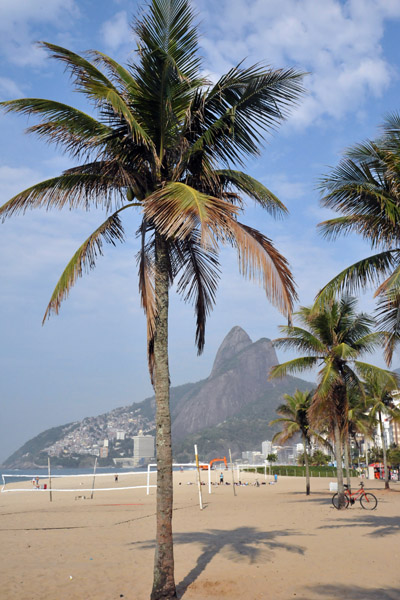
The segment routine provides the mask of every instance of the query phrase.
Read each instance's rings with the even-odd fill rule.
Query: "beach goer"
[[[115,482],[118,482],[118,474],[115,474]]]
[[[278,477],[277,473],[275,473],[274,478],[275,483],[277,483],[278,479]]]
[[[220,479],[219,477],[220,484],[223,484],[224,483],[224,479],[222,471],[220,474]]]
[[[39,476],[36,476],[35,481],[36,479],[36,488],[38,489],[40,488],[39,483]]]

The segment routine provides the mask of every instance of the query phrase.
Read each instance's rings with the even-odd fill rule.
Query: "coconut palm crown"
[[[275,434],[272,441],[285,442],[299,434],[301,435],[306,468],[306,495],[310,495],[310,485],[309,462],[308,455],[312,437],[316,438],[323,443],[326,443],[317,432],[311,429],[308,414],[312,401],[313,393],[309,391],[301,391],[297,389],[293,395],[286,394],[283,396],[285,403],[279,405],[275,412],[282,416],[269,422],[269,426],[280,424],[283,429]]]
[[[376,253],[349,266],[331,280],[321,291],[318,296],[318,301],[322,303],[340,293],[352,293],[371,285],[376,288],[375,296],[378,300],[377,318],[380,330],[387,332],[385,352],[387,362],[390,366],[394,349],[400,337],[400,115],[394,114],[387,117],[383,125],[382,137],[374,141],[369,140],[347,150],[343,159],[334,169],[319,182],[322,195],[321,204],[342,215],[319,224],[322,234],[329,239],[335,239],[340,235],[347,235],[354,232],[362,236]]]
[[[37,117],[40,121],[27,130],[62,148],[79,163],[56,177],[37,184],[18,194],[1,207],[0,215],[5,218],[32,208],[64,208],[89,210],[92,205],[103,208],[107,217],[74,254],[58,281],[45,314],[57,313],[78,277],[93,267],[105,244],[124,240],[122,217],[125,210],[136,210],[139,217],[137,234],[140,242],[138,257],[139,292],[147,318],[149,367],[156,394],[157,498],[157,525],[153,599],[175,597],[171,520],[172,516],[172,463],[169,400],[168,335],[168,308],[169,288],[174,281],[178,293],[194,304],[197,324],[196,342],[199,353],[204,347],[206,318],[214,304],[219,275],[218,247],[227,243],[238,251],[240,271],[246,276],[260,280],[269,299],[286,316],[290,316],[296,296],[293,278],[286,260],[265,235],[239,221],[248,197],[275,217],[288,212],[277,197],[262,184],[234,166],[242,167],[246,158],[258,155],[265,135],[279,125],[302,94],[302,73],[290,68],[274,70],[261,64],[248,67],[234,66],[214,84],[203,78],[193,11],[188,0],[151,0],[147,11],[132,26],[138,44],[134,59],[124,67],[100,51],[91,51],[85,57],[48,42],[41,45],[70,72],[74,88],[86,97],[92,109],[87,113],[59,102],[33,98],[13,100],[1,104],[3,110]]]

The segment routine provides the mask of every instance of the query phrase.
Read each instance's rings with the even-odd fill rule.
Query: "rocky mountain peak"
[[[247,347],[251,345],[252,341],[248,334],[239,326],[234,326],[226,336],[218,349],[210,376],[210,378],[214,377],[220,373],[224,368],[227,362]]]

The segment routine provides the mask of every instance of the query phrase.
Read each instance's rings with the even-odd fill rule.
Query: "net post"
[[[91,499],[93,499],[94,493],[95,480],[97,464],[97,456],[95,459],[94,468],[93,477],[92,486],[91,495]]]
[[[202,496],[201,488],[200,471],[198,455],[197,447],[196,443],[194,446],[197,475],[198,490],[199,496],[199,500],[200,510],[202,510],[203,509]]]
[[[151,465],[149,462],[147,469],[147,495],[149,495],[150,478],[150,469]]]
[[[211,494],[211,472],[210,465],[208,465],[208,482],[209,494]]]
[[[231,467],[232,479],[232,484],[234,496],[236,496],[235,482],[234,477],[234,469],[232,460],[231,449],[229,449],[229,455]]]
[[[49,488],[49,497],[51,503],[52,501],[52,492],[51,475],[51,469],[50,462],[50,458],[48,455],[48,470]]]

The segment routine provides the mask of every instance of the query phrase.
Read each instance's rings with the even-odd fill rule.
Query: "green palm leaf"
[[[328,398],[336,384],[340,384],[342,381],[339,373],[333,360],[325,360],[325,362],[318,375],[319,379],[316,394],[319,400],[325,401]]]
[[[268,379],[272,379],[284,377],[289,373],[299,373],[315,367],[319,363],[320,359],[319,357],[307,356],[309,357],[304,357],[293,359],[284,363],[274,366],[270,371]]]
[[[48,306],[44,315],[43,322],[49,317],[52,312],[58,314],[62,302],[68,295],[77,278],[82,276],[83,272],[94,268],[97,257],[102,254],[103,241],[115,245],[116,240],[122,242],[124,239],[124,232],[118,214],[114,212],[103,224],[98,227],[80,247],[76,252],[64,270],[54,290]]]
[[[281,347],[287,350],[297,350],[309,354],[317,354],[315,353],[323,354],[325,350],[325,346],[318,337],[314,335],[305,329],[295,326],[281,326],[280,329],[282,333],[286,333],[287,337],[274,339],[274,343],[275,347],[279,348]]]
[[[323,287],[316,297],[316,305],[322,306],[331,300],[338,294],[344,291],[349,292],[356,292],[368,285],[376,284],[389,274],[395,265],[397,265],[400,258],[400,251],[396,249],[382,252],[376,255],[361,260],[346,268]]]
[[[215,174],[223,186],[230,185],[244,193],[254,200],[275,217],[281,214],[287,214],[288,211],[281,201],[268,189],[258,181],[246,174],[240,171],[234,171],[230,169],[223,170],[217,170]]]
[[[88,210],[91,204],[98,206],[103,205],[108,210],[116,199],[115,194],[118,189],[115,181],[96,175],[77,173],[79,174],[65,174],[39,183],[27,189],[13,197],[0,208],[0,217],[4,219],[18,213],[34,208],[43,208],[47,209],[54,208],[61,209],[66,206],[72,209],[80,207]]]
[[[137,143],[142,143],[146,146],[152,146],[152,141],[140,122],[138,121],[126,100],[108,78],[91,63],[82,57],[62,47],[46,43],[42,43],[43,46],[52,52],[53,57],[64,62],[75,77],[75,81],[77,89],[101,106],[105,104],[112,109],[115,114],[124,119],[129,128],[131,134]]]
[[[297,102],[303,92],[301,81],[304,75],[292,69],[274,71],[261,68],[257,65],[246,69],[241,69],[240,64],[220,79],[204,98],[204,109],[203,126],[199,131],[200,135],[188,152],[185,161],[202,152],[215,156],[227,164],[234,161],[241,164],[243,155],[258,155],[264,132],[275,128],[286,116],[287,108]]]

